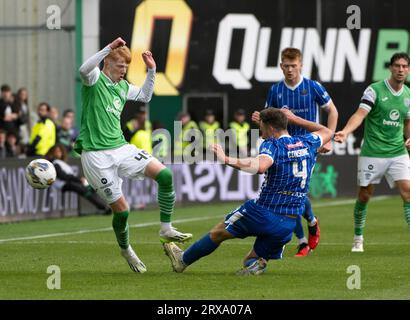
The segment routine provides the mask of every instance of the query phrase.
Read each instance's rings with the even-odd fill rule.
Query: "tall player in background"
[[[174,241],[185,241],[192,238],[192,234],[178,232],[171,226],[171,216],[173,212],[175,199],[172,172],[160,162],[145,151],[127,143],[121,130],[120,119],[121,113],[127,100],[140,101],[145,103],[149,102],[152,96],[154,84],[156,65],[151,53],[147,51],[142,54],[143,61],[148,69],[146,80],[141,88],[130,84],[124,79],[131,59],[131,53],[123,39],[118,38],[87,60],[80,68],[80,75],[83,83],[82,92],[82,105],[81,128],[80,133],[75,145],[75,151],[81,154],[81,160],[85,176],[90,184],[97,192],[111,207],[114,213],[112,224],[122,255],[127,261],[132,270],[136,272],[145,272],[146,268],[144,264],[135,253],[129,243],[128,224],[129,206],[122,193],[122,177],[127,177],[133,179],[141,179],[148,177],[158,182],[158,201],[160,209],[160,219],[161,223],[160,238],[161,242]],[[104,66],[101,71],[98,66],[104,59]]]
[[[405,147],[410,148],[410,89],[404,84],[408,76],[410,59],[406,52],[393,54],[390,61],[390,78],[372,84],[366,88],[358,108],[348,121],[343,129],[335,134],[335,141],[341,143],[365,121],[364,134],[364,140],[358,160],[358,168],[357,179],[359,186],[358,197],[354,209],[354,239],[352,252],[363,252],[363,232],[367,211],[367,205],[374,191],[374,185],[379,184],[384,175],[391,188],[397,185],[403,201],[405,220],[410,228],[410,165],[409,154]],[[402,138],[404,134],[406,141]]]
[[[284,79],[271,87],[267,98],[265,107],[284,108],[289,109],[298,116],[304,119],[315,122],[319,122],[319,113],[320,109],[328,112],[328,123],[327,127],[334,132],[336,130],[338,115],[337,109],[323,86],[317,82],[306,78],[301,75],[302,65],[302,54],[300,50],[296,48],[285,48],[281,53],[281,62],[280,66],[284,75]],[[298,239],[298,248],[297,257],[303,257],[308,255],[311,250],[315,249],[319,242],[320,238],[320,234],[319,223],[312,210],[311,203],[308,197],[306,197],[305,206],[305,210],[302,216],[308,221],[309,240],[306,239],[304,233],[300,215],[296,224],[295,233]],[[292,136],[308,134],[307,130],[301,127],[293,125],[289,125],[288,130]],[[330,140],[318,150],[322,154],[330,151],[332,147]],[[253,121],[259,122],[259,112],[254,112],[252,116]]]
[[[175,272],[183,272],[185,268],[201,258],[215,251],[223,241],[234,238],[245,238],[249,236],[256,236],[253,248],[244,258],[243,269],[238,273],[245,275],[251,274],[256,275],[263,273],[266,269],[268,259],[281,259],[285,244],[291,240],[297,217],[303,213],[305,198],[307,194],[312,170],[316,160],[317,149],[330,140],[333,132],[320,124],[308,121],[296,116],[291,111],[268,108],[260,113],[260,125],[264,142],[260,145],[259,155],[255,158],[235,158],[226,156],[220,145],[213,145],[212,150],[216,155],[219,161],[236,169],[254,173],[266,173],[258,198],[246,202],[226,216],[224,221],[220,222],[207,234],[188,248],[185,252],[172,242],[163,244],[165,251],[171,261],[172,266]],[[299,136],[291,137],[287,131],[288,118],[291,123],[301,126],[311,133]]]

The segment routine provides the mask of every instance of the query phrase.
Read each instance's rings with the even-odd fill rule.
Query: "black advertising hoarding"
[[[0,172],[0,223],[4,222],[50,218],[83,214],[95,213],[96,209],[87,201],[70,192],[66,193],[63,200],[61,190],[57,188],[57,184],[46,190],[34,190],[27,183],[24,176],[24,169],[28,162],[28,159],[14,159],[10,161],[3,160]],[[241,202],[257,197],[260,186],[264,179],[264,175],[251,175],[217,163],[205,162],[196,164],[179,164],[169,165],[173,172],[177,206],[202,203],[236,201]],[[310,184],[310,195],[313,199],[322,198],[351,197],[355,195],[356,189],[355,185],[356,173],[352,168],[356,165],[355,157],[319,157]],[[157,185],[152,179],[134,180],[123,178],[123,193],[132,211],[147,207],[157,206]],[[376,190],[376,194],[391,194],[395,191],[388,189],[387,183],[382,183]],[[81,170],[80,160],[76,159],[69,162],[75,170]],[[222,216],[226,212],[220,212]]]
[[[290,0],[283,1],[265,0],[252,1],[244,0],[224,0],[218,1],[148,0],[144,1],[124,0],[119,5],[111,1],[101,1],[100,30],[101,48],[118,36],[123,37],[131,48],[134,56],[128,72],[128,79],[138,85],[145,79],[144,67],[139,55],[145,49],[151,49],[158,62],[158,71],[155,89],[156,96],[184,96],[192,94],[221,93],[226,95],[229,121],[234,109],[243,108],[249,113],[264,106],[267,93],[272,83],[279,81],[283,77],[277,62],[280,48],[291,46],[299,47],[304,55],[303,75],[322,82],[339,110],[340,118],[338,126],[340,130],[357,107],[364,89],[372,82],[389,77],[386,63],[395,51],[408,51],[409,43],[410,21],[407,14],[410,10],[410,2],[394,0],[366,1],[356,1],[350,9],[351,1],[337,0],[318,1]],[[204,103],[191,110],[195,120],[202,116],[204,107],[213,107]],[[354,146],[358,148],[362,135],[362,128],[355,133]],[[348,26],[349,18],[352,25]]]

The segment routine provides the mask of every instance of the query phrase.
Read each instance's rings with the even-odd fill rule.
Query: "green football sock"
[[[122,249],[127,249],[129,245],[129,228],[127,220],[129,214],[128,210],[123,212],[115,212],[113,215],[112,225],[119,245]]]
[[[405,202],[403,203],[404,209],[405,219],[409,228],[410,228],[410,202]]]
[[[365,226],[365,223],[367,211],[367,203],[363,203],[357,200],[355,204],[354,211],[354,229],[355,229],[354,233],[358,236],[363,235],[363,230]]]
[[[173,184],[173,179],[171,169],[165,168],[159,172],[155,179],[158,184],[158,202],[160,210],[160,221],[168,223],[171,222],[171,216],[173,212],[174,208],[175,200],[175,194]]]

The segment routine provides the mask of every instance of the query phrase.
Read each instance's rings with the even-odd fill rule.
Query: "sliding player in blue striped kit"
[[[324,109],[328,114],[328,123],[327,127],[334,132],[336,130],[338,115],[337,109],[323,86],[317,82],[306,78],[301,75],[302,63],[302,54],[300,50],[295,48],[286,48],[281,53],[281,63],[280,65],[284,75],[284,79],[271,87],[266,102],[265,108],[285,108],[290,110],[298,116],[304,119],[319,123],[319,111]],[[308,227],[309,235],[307,240],[304,235],[301,217],[299,216],[296,226],[295,233],[298,239],[298,248],[297,257],[303,257],[308,255],[311,250],[315,249],[319,242],[320,238],[320,234],[319,223],[313,212],[309,198],[306,196],[305,210],[302,216],[308,221]],[[302,135],[308,133],[305,129],[294,125],[288,125],[288,133],[293,136]],[[330,141],[319,149],[319,153],[325,153],[330,151],[332,147]],[[252,118],[255,122],[259,122],[259,112],[254,112]]]

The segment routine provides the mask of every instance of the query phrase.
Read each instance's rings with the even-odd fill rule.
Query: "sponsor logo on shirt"
[[[389,116],[390,120],[383,119],[383,125],[398,127],[400,124],[400,122],[398,121],[400,117],[400,114],[398,110],[397,109],[393,109],[392,111],[391,109]]]
[[[302,141],[299,141],[293,144],[290,144],[286,145],[287,149],[289,150],[294,149],[300,147],[304,147],[304,145]]]

